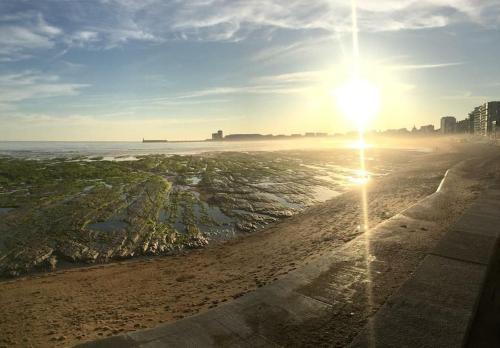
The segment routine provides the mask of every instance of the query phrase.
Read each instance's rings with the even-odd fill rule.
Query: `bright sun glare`
[[[348,82],[335,90],[335,96],[340,110],[349,120],[354,121],[360,130],[363,130],[366,125],[366,123],[376,115],[380,107],[380,92],[378,87],[366,80],[357,78],[353,78]]]

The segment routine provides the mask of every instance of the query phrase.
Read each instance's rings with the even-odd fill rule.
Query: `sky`
[[[288,134],[310,132],[345,132],[354,129],[353,122],[341,114],[335,100],[334,91],[347,80],[352,59],[351,38],[351,2],[345,0],[171,0],[0,0],[0,140],[139,140],[143,138],[178,140],[209,138],[212,132],[221,129],[228,133]],[[488,100],[500,100],[500,0],[357,0],[361,75],[380,90],[381,106],[378,114],[366,127],[378,130],[434,124],[438,126],[440,116],[451,115],[463,120],[474,107]]]

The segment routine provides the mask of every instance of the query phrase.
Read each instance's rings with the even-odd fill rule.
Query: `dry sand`
[[[133,260],[35,275],[0,283],[0,346],[68,346],[90,340],[157,325],[201,312],[249,292],[286,274],[290,271],[339,246],[359,235],[360,207],[358,190],[354,189],[334,199],[310,208],[300,214],[252,235],[178,256]],[[420,155],[398,172],[370,181],[368,185],[369,219],[373,226],[403,210],[435,191],[447,169],[465,159],[489,156],[499,150],[488,147],[454,143],[444,143],[433,146],[435,152]],[[492,174],[485,170],[470,169],[470,176],[475,182],[469,188],[469,193],[481,190],[482,179]]]

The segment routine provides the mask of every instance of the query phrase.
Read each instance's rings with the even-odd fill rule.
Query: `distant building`
[[[389,135],[393,136],[406,135],[410,134],[410,130],[409,132],[406,128],[401,128],[399,129],[389,129],[383,132],[383,134]]]
[[[478,124],[477,135],[486,136],[487,136],[488,132],[488,103],[486,103],[479,106],[479,111]]]
[[[324,137],[328,136],[328,133],[324,132],[306,132],[305,135],[305,137]]]
[[[446,116],[441,118],[441,133],[444,134],[451,134],[455,132],[456,126],[456,118],[452,116]]]
[[[420,129],[416,129],[418,128],[414,125],[411,131],[411,134],[414,135],[427,135],[432,134],[435,132],[434,125],[430,124],[429,125],[425,125],[420,127]]]
[[[227,140],[252,140],[263,139],[265,136],[261,134],[228,134],[230,135],[226,135],[224,139]]]
[[[222,140],[223,138],[223,132],[222,130],[218,130],[216,133],[212,133],[212,140]]]
[[[479,120],[480,122],[480,117],[479,107],[475,107],[474,110],[469,113],[469,132],[473,134],[475,134],[479,132],[480,125]]]
[[[479,106],[479,120],[478,135],[486,136],[492,133],[493,129],[493,123],[500,124],[500,101],[494,101],[492,102],[488,102],[483,104]]]
[[[435,132],[435,130],[434,125],[430,124],[429,125],[425,125],[420,127],[420,132],[426,134],[431,134]]]
[[[458,133],[470,133],[470,122],[468,118],[465,119],[460,121],[457,121],[456,123],[455,132]]]
[[[500,124],[500,101],[491,101],[474,108],[474,110],[469,113],[468,124],[469,122],[468,128],[470,133],[481,136],[486,136],[490,135],[495,132],[494,125]]]

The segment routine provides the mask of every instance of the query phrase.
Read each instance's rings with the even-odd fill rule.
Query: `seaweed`
[[[289,151],[285,152],[255,152],[251,153],[231,152],[181,156],[152,155],[140,156],[134,161],[104,161],[97,157],[91,157],[91,161],[82,157],[34,160],[0,157],[0,208],[4,208],[0,222],[0,274],[17,275],[44,265],[55,264],[53,257],[68,259],[73,262],[100,262],[146,254],[150,255],[169,254],[185,248],[201,247],[208,243],[208,237],[217,238],[222,226],[235,232],[251,232],[287,217],[318,201],[314,188],[320,187],[341,192],[348,184],[348,175],[356,175],[357,158],[352,151]],[[382,164],[376,152],[371,154],[370,166],[380,173],[387,173],[393,166],[403,164],[405,159],[398,158],[393,162]],[[198,178],[194,184],[191,178]]]

